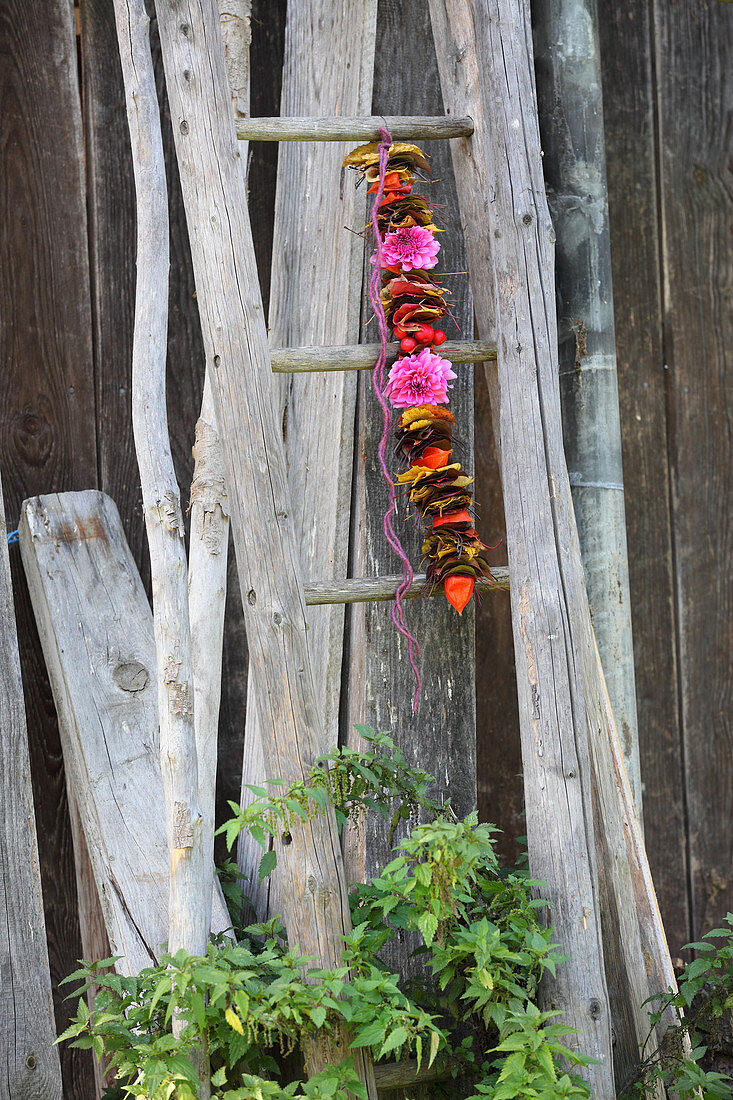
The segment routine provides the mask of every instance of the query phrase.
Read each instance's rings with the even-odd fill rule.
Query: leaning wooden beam
[[[603,100],[596,0],[540,0],[532,8],[543,164],[553,225],[557,236],[556,275],[558,309],[560,383],[564,425],[564,444],[593,622],[638,815],[642,819],[641,783],[626,532],[603,117]]]
[[[608,965],[615,996],[617,1041],[638,1054],[649,1026],[644,1000],[659,990],[645,956],[625,831],[605,724],[602,674],[597,661],[561,436],[554,298],[553,231],[545,202],[531,72],[531,41],[527,5],[510,0],[431,0],[444,94],[453,111],[474,109],[478,125],[470,148],[459,142],[453,148],[464,218],[473,225],[488,220],[487,233],[469,236],[469,259],[480,326],[495,314],[496,330],[513,334],[499,347],[498,396],[491,395],[498,431],[506,515],[531,864],[534,874],[549,884],[550,918],[570,960],[545,993],[578,1029],[577,1046],[602,1058],[602,1064],[588,1071],[595,1097],[614,1097],[608,1030],[609,1007],[603,976],[599,913],[602,908],[609,945]],[[603,895],[594,877],[595,849],[603,879]],[[591,790],[598,803],[598,827],[594,829]]]
[[[117,969],[132,974],[156,961],[168,934],[169,860],[158,744],[158,723],[153,622],[149,604],[114,503],[106,495],[92,490],[33,498],[23,504],[19,527],[22,558],[59,720],[65,766],[76,799],[113,954],[123,956]],[[223,931],[230,923],[218,883],[214,888],[212,930]]]
[[[363,240],[343,227],[364,225],[366,218],[364,192],[335,185],[341,174],[344,149],[334,144],[290,143],[279,148],[274,223],[274,241],[268,321],[270,342],[275,346],[316,345],[359,340]],[[282,425],[295,532],[304,575],[326,581],[347,575],[357,376],[345,372],[299,373],[279,380],[278,423]],[[316,116],[334,112],[367,113],[372,103],[377,0],[301,0],[287,7],[281,107],[283,115],[306,110]],[[308,613],[308,644],[317,698],[322,701],[322,752],[338,744],[344,622],[344,605],[332,604]],[[278,910],[280,877],[277,871],[260,886],[257,871],[263,851],[247,833],[239,837],[238,859],[244,887],[260,919]],[[249,681],[242,779],[242,803],[253,797],[245,785],[276,777],[265,773],[255,684]]]
[[[0,483],[0,706],[0,885],[3,917],[0,923],[0,1097],[16,1100],[61,1100],[63,1094],[58,1048],[53,1045],[56,1038],[33,800],[23,688],[21,677],[2,488]]]
[[[308,651],[305,606],[300,574],[299,549],[288,488],[281,424],[277,420],[273,380],[248,213],[245,180],[239,158],[214,0],[157,0],[158,22],[207,361],[212,364],[216,413],[224,450],[240,585],[268,775],[288,782],[303,780],[322,749],[322,726]],[[327,967],[341,965],[343,935],[351,928],[348,898],[335,815],[331,813],[297,825],[275,844],[283,874],[282,911],[291,944]],[[347,1053],[346,1035],[330,1033],[328,1044],[316,1041],[306,1055],[309,1074]],[[359,1054],[357,1069],[376,1098],[371,1065]]]
[[[306,604],[311,605],[338,603],[346,604],[392,600],[402,580],[402,575],[369,578],[351,578],[338,582],[306,583],[304,587]],[[504,567],[492,567],[491,571],[493,583],[483,579],[477,581],[476,590],[479,594],[509,589],[509,571]],[[409,599],[441,593],[440,589],[426,593],[427,579],[424,574],[415,574],[411,588],[402,596]]]
[[[493,410],[498,433],[506,518],[530,865],[533,876],[542,879],[556,938],[569,958],[543,992],[577,1033],[568,1040],[599,1063],[584,1070],[596,1100],[611,1100],[615,1097],[608,993],[605,981],[593,818],[589,723],[602,727],[589,612],[562,443],[557,366],[553,233],[545,198],[533,76],[528,4],[523,0],[429,0],[445,105],[453,116],[471,111],[476,123],[473,140],[454,143],[453,152],[463,221],[474,229],[466,238],[479,333],[492,318],[498,338],[498,407]]]
[[[366,370],[375,367],[380,349],[379,344],[359,344],[357,345],[313,347],[294,347],[273,349],[271,353],[272,369],[274,373],[288,373],[314,371]],[[470,364],[496,360],[496,343],[473,341],[448,341],[440,347],[440,354],[455,364]],[[387,348],[388,360],[398,358],[399,343],[388,343]]]
[[[149,22],[144,0],[115,0],[114,6],[123,76],[136,191],[137,272],[132,361],[132,412],[135,447],[140,474],[144,515],[150,551],[160,731],[160,754],[170,852],[169,950],[203,955],[209,935],[204,882],[202,816],[199,808],[184,524],[168,434],[165,383],[167,340],[169,247],[167,189],[159,110],[149,36]]]
[[[469,136],[474,131],[472,118],[388,116],[366,117],[330,117],[322,118],[277,116],[270,118],[253,118],[237,121],[236,130],[238,139],[253,141],[294,141],[349,142],[378,140],[380,127],[387,127],[395,140],[444,139]]]
[[[216,425],[210,374],[207,368],[200,416],[195,429],[194,472],[190,494],[190,535],[188,592],[194,698],[194,718],[199,788],[199,803],[203,819],[204,897],[210,899],[212,894],[219,708],[221,695],[222,654],[226,597],[229,526],[229,508],[225,482],[223,453]],[[206,914],[207,926],[211,915]]]

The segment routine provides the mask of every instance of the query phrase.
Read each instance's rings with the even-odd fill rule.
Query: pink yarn
[[[432,352],[428,347],[423,347],[420,352],[397,360],[390,371],[385,392],[395,408],[404,408],[424,404],[446,404],[449,400],[448,394],[449,382],[457,377],[449,361]]]
[[[432,232],[423,227],[416,226],[394,230],[386,234],[382,247],[382,266],[400,265],[403,272],[408,272],[414,269],[431,269],[437,264],[437,257],[440,247]]]
[[[380,335],[380,353],[372,377],[374,390],[383,410],[383,431],[378,450],[379,460],[383,475],[388,486],[389,502],[383,521],[384,534],[389,544],[399,557],[403,567],[403,579],[397,590],[392,609],[392,619],[399,633],[406,639],[409,662],[415,677],[416,689],[413,701],[413,713],[417,708],[421,684],[420,675],[416,660],[420,652],[419,645],[404,621],[403,597],[411,586],[414,575],[410,561],[393,528],[392,520],[396,507],[396,491],[386,458],[392,423],[392,416],[385,394],[385,380],[384,375],[389,334],[380,292],[381,268],[386,265],[383,256],[383,239],[379,229],[377,214],[384,194],[386,167],[392,140],[390,132],[380,126],[379,159],[379,179],[371,213],[371,220],[375,243],[372,272],[369,281],[369,297],[378,323]]]

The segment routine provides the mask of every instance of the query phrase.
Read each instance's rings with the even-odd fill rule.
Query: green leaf
[[[277,855],[274,849],[272,849],[263,855],[259,865],[259,882],[263,881],[275,868],[277,864]]]
[[[430,946],[434,940],[438,925],[438,919],[433,913],[426,911],[419,915],[416,922],[419,929],[423,936],[426,946]]]
[[[315,1005],[310,1011],[310,1018],[317,1028],[322,1027],[325,1022],[327,1015],[326,1009],[320,1005]]]

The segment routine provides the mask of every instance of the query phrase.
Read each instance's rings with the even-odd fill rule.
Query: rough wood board
[[[62,1100],[62,1082],[58,1049],[53,1044],[56,1037],[44,919],[40,869],[34,812],[26,722],[11,581],[2,488],[0,484],[0,651],[4,655],[0,667],[0,788],[3,794],[0,804],[0,882],[3,917],[0,927],[0,1096],[5,1100]]]
[[[341,736],[353,740],[353,723],[362,723],[391,732],[409,760],[437,777],[436,791],[450,798],[459,817],[476,808],[474,677],[474,610],[472,604],[460,619],[442,596],[435,599],[409,602],[405,618],[422,646],[421,667],[423,686],[417,714],[412,713],[414,682],[402,640],[393,626],[389,604],[361,604],[351,608],[347,673],[349,677],[347,724]],[[379,6],[373,111],[443,114],[442,102],[427,5],[420,0],[382,1]],[[369,577],[395,573],[400,563],[385,542],[381,520],[387,504],[387,491],[378,462],[377,449],[382,430],[382,414],[368,374],[360,377],[352,525],[350,576]],[[440,223],[447,231],[440,235],[441,251],[435,272],[464,272],[444,278],[453,296],[451,307],[461,331],[447,315],[443,320],[450,339],[473,339],[473,304],[468,286],[464,248],[449,149],[447,142],[420,142],[432,159],[435,182],[425,185],[425,194],[436,203]],[[349,838],[348,865],[350,877],[357,880],[374,875],[391,857],[385,824],[376,817]],[[465,445],[460,455],[465,467],[472,473],[473,423],[473,367],[461,368],[449,404],[457,419],[454,437]],[[413,939],[391,945],[387,964],[404,973],[415,973],[416,963],[409,958],[418,941]],[[420,563],[420,539],[413,522],[405,522],[405,509],[401,504],[396,523],[416,569]],[[362,339],[372,343],[378,335],[369,304],[364,305]],[[405,833],[402,825],[395,836],[395,844]],[[349,176],[345,186],[355,185]]]
[[[32,498],[24,504],[21,522],[21,551],[59,715],[64,755],[81,816],[113,954],[124,956],[119,969],[132,973],[154,961],[168,935],[168,856],[162,788],[158,758],[158,731],[151,613],[114,504],[105,494],[91,491]],[[217,889],[212,926],[217,932],[230,924],[222,898]]]
[[[731,246],[730,134],[733,100],[730,60],[733,53],[733,10],[729,4],[696,5],[687,0],[673,5],[655,3],[657,96],[662,246],[662,284],[672,522],[682,726],[685,768],[692,936],[696,939],[733,908],[733,772],[730,722],[733,669],[730,659],[733,618],[730,508],[733,315],[730,290],[733,273]]]
[[[274,240],[286,243],[273,251],[269,321],[270,343],[278,347],[357,343],[361,293],[361,239],[343,231],[345,225],[360,225],[364,219],[364,201],[349,186],[339,190],[342,161],[350,146],[336,143],[291,143],[280,148],[275,203]],[[349,517],[357,378],[352,372],[296,374],[280,381],[277,415],[282,428],[294,522],[303,574],[313,580],[335,580],[347,574]],[[367,113],[371,102],[377,0],[354,0],[335,6],[328,0],[309,0],[289,7],[286,27],[281,106],[282,114]],[[344,623],[344,607],[333,605],[308,612],[308,645],[323,721],[321,752],[337,745]],[[255,698],[249,690],[242,784],[280,778],[265,772]],[[269,904],[259,893],[257,870],[263,852],[247,833],[240,836],[238,856],[246,890],[262,920]],[[277,871],[264,885],[264,893],[279,887]],[[242,802],[252,797],[243,785]],[[348,53],[353,64],[342,63]]]
[[[433,138],[445,139],[470,135],[474,126],[469,118],[449,118],[438,116],[389,116],[381,115],[372,117],[356,116],[296,116],[283,114],[272,118],[253,118],[237,121],[237,135],[241,140],[256,141],[299,142],[303,141],[356,143],[379,140],[379,128],[386,124],[396,140],[427,140]],[[319,57],[322,63],[330,59],[327,51]],[[331,12],[336,11],[331,4]]]
[[[0,398],[0,461],[4,473],[8,522],[15,528],[24,495],[97,483],[89,287],[80,102],[72,5],[65,0],[8,0],[0,6],[0,155],[3,183],[0,205],[0,358],[4,378]],[[73,853],[56,717],[17,548],[11,552],[21,664],[27,695],[27,716],[46,922],[57,1027],[66,1028],[73,1006],[57,983],[75,968],[81,952]],[[92,1055],[66,1046],[60,1051],[65,1092],[84,1096],[93,1086]]]
[[[599,9],[612,254],[630,576],[646,846],[672,954],[693,938],[689,910],[685,816],[674,609],[670,487],[667,454],[666,374],[662,349],[661,298],[652,35],[649,4],[638,0],[627,7],[603,3]]]

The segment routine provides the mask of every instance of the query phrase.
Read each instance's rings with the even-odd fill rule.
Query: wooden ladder
[[[285,118],[238,120],[235,136],[250,141],[374,141],[385,124],[395,139],[451,139],[480,340],[442,346],[452,362],[497,362],[489,375],[504,491],[531,868],[547,885],[548,916],[569,959],[545,994],[575,1030],[577,1047],[599,1061],[586,1072],[595,1098],[614,1097],[609,992],[621,1008],[616,1040],[637,1052],[646,1035],[645,998],[674,981],[622,766],[614,752],[614,731],[595,649],[562,442],[558,384],[552,229],[544,192],[531,60],[531,34],[524,0],[430,0],[447,117],[437,118]],[[264,729],[266,774],[289,782],[302,779],[321,750],[321,720],[308,653],[306,604],[390,599],[400,578],[346,578],[334,584],[304,584],[293,526],[283,447],[272,391],[273,372],[366,369],[376,361],[377,348],[366,346],[269,350],[248,215],[245,177],[237,151],[222,51],[215,47],[217,18],[213,1],[157,0],[159,29],[204,339],[225,460],[257,713]],[[337,965],[349,917],[339,840],[332,816],[312,819],[277,846],[285,883],[280,904],[291,939],[325,966]],[[605,971],[601,908],[609,918]],[[421,593],[425,578],[417,577],[412,595]],[[507,570],[494,574],[506,586]]]

